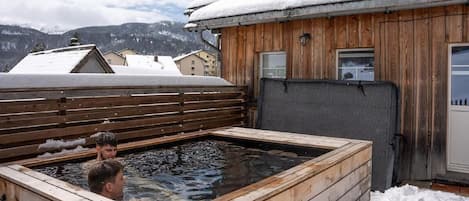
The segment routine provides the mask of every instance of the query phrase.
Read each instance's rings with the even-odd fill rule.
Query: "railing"
[[[60,139],[64,140],[85,139],[83,146],[90,146],[94,144],[94,140],[90,136],[101,131],[110,131],[115,132],[119,142],[132,141],[138,139],[150,138],[192,131],[226,126],[243,125],[245,121],[246,88],[233,86],[187,87],[110,87],[52,88],[28,89],[0,89],[0,162],[2,162],[29,157],[52,151],[58,151],[53,148],[39,148],[48,139]]]

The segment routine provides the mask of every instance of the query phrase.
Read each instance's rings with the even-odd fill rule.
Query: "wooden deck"
[[[120,144],[117,149],[120,151],[156,145],[181,140],[212,136],[268,142],[292,145],[303,147],[314,147],[332,150],[327,153],[275,175],[217,198],[216,200],[280,200],[284,201],[295,200],[369,200],[371,181],[371,142],[291,133],[232,127],[221,128],[187,133]],[[94,197],[87,192],[77,187],[49,177],[26,168],[20,165],[29,167],[94,156],[94,150],[46,159],[39,159],[35,158],[6,163],[0,169],[0,194],[6,196],[7,200],[102,200],[100,196]],[[60,193],[71,197],[61,197]]]

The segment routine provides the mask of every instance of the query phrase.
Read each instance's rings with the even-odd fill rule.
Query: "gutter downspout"
[[[199,36],[203,43],[207,45],[211,48],[217,52],[217,61],[218,59],[219,63],[217,63],[217,66],[220,71],[219,74],[219,75],[221,78],[223,74],[222,67],[222,55],[221,50],[217,47],[219,43],[219,37],[217,34],[216,39],[217,44],[212,44],[203,37],[203,31],[201,31]],[[218,72],[217,73],[218,75]]]

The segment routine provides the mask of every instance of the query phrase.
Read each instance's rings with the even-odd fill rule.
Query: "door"
[[[448,156],[447,165],[447,169],[450,171],[469,173],[469,94],[469,44],[457,44],[449,46],[449,69],[448,90],[449,96],[448,121],[448,135],[447,152]]]

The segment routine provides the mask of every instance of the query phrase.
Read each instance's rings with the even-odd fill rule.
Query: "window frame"
[[[372,51],[373,53],[373,60],[375,61],[376,57],[374,48],[349,48],[345,49],[336,49],[336,74],[335,79],[338,80],[339,80],[339,54],[345,52],[351,52],[364,51],[362,52],[368,51]],[[376,61],[375,64],[373,67],[373,72],[377,72],[375,71],[376,67]],[[371,81],[376,81],[376,76],[374,73],[373,80],[372,79]],[[360,80],[363,81],[369,81],[371,80]],[[352,80],[355,81],[361,81],[359,80]]]
[[[260,58],[259,65],[259,79],[263,78],[263,56],[265,55],[269,55],[284,54],[285,56],[285,78],[283,78],[284,79],[286,79],[288,75],[287,74],[287,55],[286,51],[268,51],[266,52],[260,52],[259,55],[259,60]],[[282,78],[276,78],[278,79],[282,79]]]

